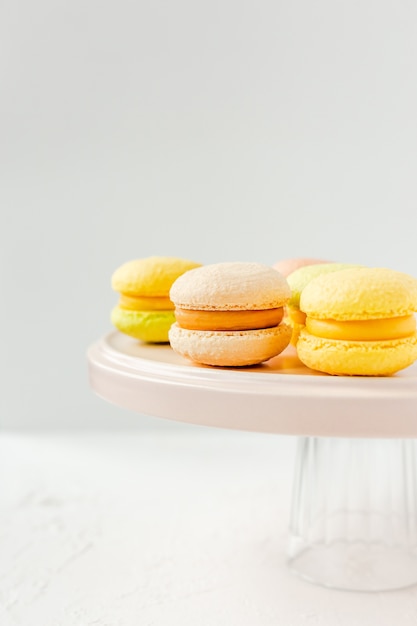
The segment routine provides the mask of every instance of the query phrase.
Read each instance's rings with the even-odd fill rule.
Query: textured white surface
[[[3,433],[0,438],[0,465],[2,484],[0,527],[0,626],[191,626],[370,626],[415,625],[417,621],[417,588],[396,592],[372,594],[349,593],[323,589],[299,580],[286,569],[285,554],[295,438],[179,426],[170,432],[117,434],[27,435]]]

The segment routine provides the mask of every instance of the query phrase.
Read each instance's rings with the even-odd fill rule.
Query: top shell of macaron
[[[354,320],[381,319],[410,315],[417,311],[417,279],[407,274],[386,268],[364,268],[348,269],[338,272],[323,274],[314,279],[306,286],[301,295],[300,308],[306,314],[317,319],[331,319],[343,321]]]
[[[292,257],[288,258],[282,259],[274,264],[272,267],[278,271],[286,277],[293,273],[298,269],[303,267],[318,264],[327,264],[331,262],[327,260],[308,257]]]
[[[188,271],[176,280],[170,291],[170,298],[175,305],[184,309],[201,310],[262,310],[278,308],[284,305],[290,298],[290,288],[285,278],[273,268],[260,263],[244,262],[225,262],[205,266]]]
[[[137,259],[127,262],[122,265],[113,273],[111,281],[112,287],[115,291],[126,294],[142,296],[167,297],[170,289],[175,280],[185,272],[201,266],[201,264],[190,260],[174,257],[153,256],[141,259]]]
[[[335,272],[337,271],[361,267],[356,264],[338,263],[330,263],[313,264],[299,268],[287,276],[287,280],[292,292],[288,305],[294,309],[298,309],[300,304],[300,298],[301,294],[305,288],[312,280],[321,275]]]

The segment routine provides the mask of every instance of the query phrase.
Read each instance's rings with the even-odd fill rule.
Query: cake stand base
[[[417,469],[415,440],[384,440],[299,437],[293,491],[288,559],[290,569],[306,580],[323,586],[347,590],[364,591],[378,591],[403,588],[417,583]]]
[[[198,366],[179,356],[167,345],[144,344],[118,332],[112,332],[101,339],[88,350],[90,383],[95,392],[106,400],[132,411],[199,425],[294,436],[299,437],[290,526],[289,567],[302,577],[318,584],[343,589],[374,591],[404,587],[417,582],[417,477],[416,447],[417,429],[417,363],[390,377],[325,376],[310,370],[300,362],[293,346],[261,365],[245,368],[214,368]]]
[[[301,552],[295,557],[289,561],[290,570],[309,582],[336,589],[356,591],[384,591],[405,588],[417,583],[417,555],[398,549],[390,548],[377,544],[353,544],[336,542],[331,545],[315,545]],[[294,543],[291,550],[298,549]]]

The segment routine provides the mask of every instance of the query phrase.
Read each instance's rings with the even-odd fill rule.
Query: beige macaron
[[[286,279],[274,269],[260,263],[248,262],[225,262],[205,266],[188,271],[176,280],[170,289],[170,299],[174,303],[176,322],[169,331],[169,340],[174,351],[198,363],[216,366],[244,366],[257,364],[276,356],[286,348],[290,340],[291,330],[290,326],[282,322],[284,312],[283,308],[290,298],[291,292]]]

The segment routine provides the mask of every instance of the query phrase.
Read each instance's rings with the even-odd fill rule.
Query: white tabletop
[[[0,468],[3,481],[0,522],[0,626],[290,626],[409,626],[417,624],[417,588],[385,593],[369,594],[327,590],[300,580],[287,570],[285,559],[295,438],[172,424],[170,429],[160,427],[163,422],[155,419],[156,431],[59,435],[0,434]]]

